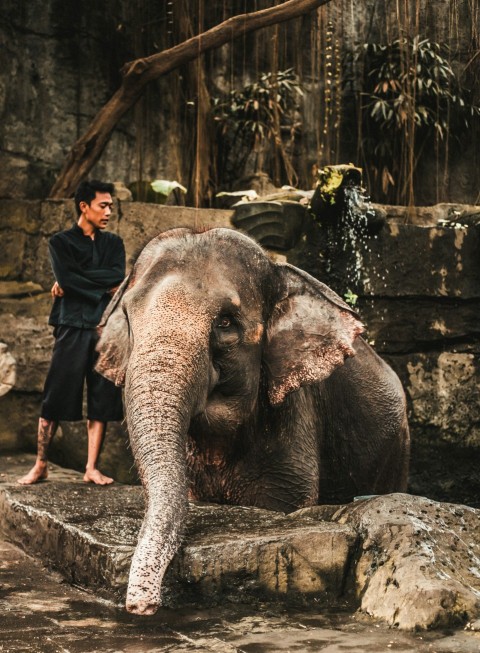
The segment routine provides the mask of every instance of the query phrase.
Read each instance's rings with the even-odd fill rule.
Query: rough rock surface
[[[361,547],[358,553],[355,575],[356,591],[360,601],[360,609],[401,629],[416,629],[440,627],[477,619],[480,615],[480,511],[461,505],[436,502],[425,498],[402,494],[393,494],[359,501],[339,508],[321,506],[302,510],[300,514],[312,516],[351,526],[361,538]]]
[[[4,343],[0,342],[0,397],[9,392],[15,384],[16,374],[16,361],[8,350],[8,346]]]
[[[252,508],[191,503],[183,545],[169,567],[164,583],[163,604],[171,606],[218,603],[227,596],[235,600],[267,599],[293,603],[314,602],[320,606],[344,607],[354,597],[349,581],[351,577],[351,553],[356,543],[356,534],[350,526],[343,524],[321,523],[302,516],[292,519],[280,513]],[[34,461],[29,455],[22,461],[15,457],[0,459],[0,528],[10,540],[59,570],[71,581],[93,589],[106,596],[120,598],[125,594],[130,562],[143,518],[144,504],[141,488],[116,484],[106,487],[86,485],[78,473],[53,467],[47,482],[25,487],[14,482]]]
[[[436,356],[420,354],[410,356],[406,365],[408,376],[406,386],[412,402],[412,417],[415,422],[433,427],[444,435],[444,441],[461,442],[465,445],[480,449],[480,368],[478,356],[471,352],[440,352]]]
[[[259,509],[191,503],[183,546],[168,569],[163,597],[165,604],[171,606],[198,604],[205,606],[226,600],[247,602],[263,600],[324,608],[357,609],[402,630],[437,628],[479,623],[480,617],[480,511],[465,506],[435,502],[425,498],[403,494],[393,494],[357,500],[345,506],[315,506],[287,515]],[[142,519],[143,505],[141,488],[117,485],[104,488],[85,485],[78,473],[54,467],[48,482],[28,487],[16,486],[15,479],[31,464],[33,457],[15,457],[0,459],[0,528],[9,539],[62,572],[67,579],[110,597],[123,597],[131,558]]]

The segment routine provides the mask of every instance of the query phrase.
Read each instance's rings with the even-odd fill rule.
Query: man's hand
[[[58,282],[55,282],[51,289],[51,293],[52,297],[63,297],[64,293],[63,289],[59,286]]]

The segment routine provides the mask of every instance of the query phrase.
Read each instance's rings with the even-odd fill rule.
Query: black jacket
[[[55,298],[49,320],[50,325],[65,325],[83,328],[95,328],[112,296],[107,292],[121,283],[125,275],[125,251],[122,239],[114,234],[97,230],[94,239],[84,235],[80,227],[76,225],[72,228],[56,234],[49,240],[49,250],[52,268],[56,280],[64,292],[64,296]]]

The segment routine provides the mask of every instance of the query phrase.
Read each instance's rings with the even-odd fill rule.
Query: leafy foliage
[[[254,158],[253,167],[255,172],[269,166],[272,158],[280,157],[288,176],[291,166],[281,135],[287,133],[293,141],[301,126],[297,113],[298,103],[304,92],[301,84],[293,69],[271,73],[262,73],[257,81],[242,88],[231,90],[226,96],[213,98],[213,115],[218,127],[219,143],[219,163],[218,168],[226,184],[242,175],[249,158],[253,152]],[[270,177],[275,177],[271,169],[263,170],[270,173]]]
[[[356,304],[358,299],[358,295],[354,293],[349,289],[346,290],[348,291],[344,294],[344,298],[346,302],[346,303],[353,307],[355,307]]]
[[[406,39],[396,40],[388,45],[366,44],[367,58],[369,66],[368,76],[373,87],[371,117],[386,130],[402,127],[412,114],[417,127],[435,128],[442,139],[449,130],[448,113],[454,113],[463,120],[465,127],[469,126],[469,116],[479,112],[479,107],[468,106],[462,90],[459,86],[457,78],[449,62],[442,54],[442,47],[437,43],[415,37],[411,42]],[[402,52],[407,55],[406,62],[402,61]]]
[[[362,104],[362,122],[364,154],[384,194],[388,195],[389,187],[396,184],[399,188],[395,200],[400,201],[405,200],[406,175],[413,173],[408,168],[416,167],[426,145],[443,143],[446,148],[449,137],[453,135],[457,138],[470,126],[474,117],[480,115],[480,107],[474,105],[468,90],[462,87],[459,78],[448,60],[448,50],[435,42],[417,36],[413,38],[404,37],[386,44],[368,43],[363,46],[364,77],[363,82],[363,96],[367,101]]]

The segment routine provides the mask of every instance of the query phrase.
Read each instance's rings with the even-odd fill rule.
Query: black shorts
[[[55,341],[50,368],[45,383],[41,414],[42,418],[54,421],[77,421],[83,418],[82,412],[84,380],[87,384],[87,419],[105,422],[123,420],[122,390],[93,370],[98,355],[95,349],[98,337],[95,329],[85,329],[60,325],[54,328]]]

